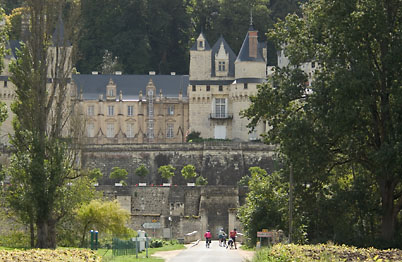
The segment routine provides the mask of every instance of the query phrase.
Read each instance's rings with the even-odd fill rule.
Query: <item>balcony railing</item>
[[[225,113],[212,113],[209,115],[209,119],[233,119],[233,114]]]

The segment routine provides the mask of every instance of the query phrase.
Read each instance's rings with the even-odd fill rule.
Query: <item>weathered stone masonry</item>
[[[258,143],[236,143],[212,142],[214,143],[186,144],[158,144],[124,145],[104,145],[88,146],[82,150],[82,166],[90,168],[100,168],[104,175],[100,182],[98,189],[104,192],[105,196],[117,199],[131,214],[131,222],[130,226],[134,229],[143,229],[142,224],[147,223],[160,222],[161,229],[144,229],[151,235],[158,237],[170,235],[171,228],[173,238],[183,238],[186,233],[198,231],[194,238],[201,238],[204,231],[209,228],[213,233],[217,233],[222,226],[227,231],[234,227],[242,228],[236,218],[236,209],[244,203],[246,188],[236,186],[239,179],[248,173],[248,167],[258,166],[271,173],[274,167],[272,147]],[[186,186],[187,181],[182,177],[180,172],[181,168],[189,163],[196,167],[196,172],[208,179],[208,185],[192,187]],[[108,178],[111,170],[115,166],[126,169],[129,174],[126,187],[114,187],[114,181]],[[171,164],[176,168],[171,187],[160,186],[164,182],[157,172],[159,166]],[[151,172],[147,177],[140,179],[134,175],[135,170],[140,164],[144,164]],[[148,184],[146,186],[139,186],[139,182]]]

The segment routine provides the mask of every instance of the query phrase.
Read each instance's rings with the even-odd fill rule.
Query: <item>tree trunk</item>
[[[34,215],[30,216],[30,243],[31,248],[34,248],[35,246],[35,240],[34,227],[34,223],[33,216]]]
[[[395,182],[388,180],[381,182],[380,186],[382,197],[382,215],[381,234],[381,238],[389,243],[393,240],[395,232],[395,214],[399,213],[395,211],[394,198],[394,194]]]
[[[47,241],[48,243],[47,248],[54,249],[56,248],[56,220],[51,218],[48,221],[48,232]]]
[[[48,221],[44,220],[39,220],[41,221],[37,221],[37,240],[36,247],[39,248],[47,248],[48,230],[48,226],[46,222]]]

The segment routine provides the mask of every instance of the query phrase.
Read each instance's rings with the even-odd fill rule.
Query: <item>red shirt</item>
[[[237,233],[236,231],[230,231],[230,237],[232,238],[236,237]]]
[[[210,232],[206,232],[204,235],[205,238],[211,238],[211,233]]]

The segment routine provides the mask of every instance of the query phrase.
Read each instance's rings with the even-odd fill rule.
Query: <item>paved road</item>
[[[205,248],[205,241],[199,241],[201,242],[197,245],[181,252],[176,256],[170,259],[169,262],[242,262],[243,260],[242,256],[239,253],[239,251],[234,249],[230,250],[223,247],[219,247],[218,241],[212,241],[210,248]]]

